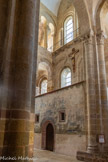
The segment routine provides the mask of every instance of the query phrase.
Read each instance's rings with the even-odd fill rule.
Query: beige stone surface
[[[69,156],[63,155],[48,151],[40,150],[35,150],[34,153],[34,158],[35,158],[37,159],[32,162],[81,162],[77,160],[76,159],[76,158]]]
[[[80,135],[74,135],[60,134],[56,134],[56,139],[55,148],[55,152],[65,155],[71,156],[75,158],[78,150],[86,150],[86,143],[85,145],[86,141],[86,136],[82,135],[84,136]]]
[[[41,145],[42,141],[41,142],[42,138],[42,137],[40,133],[35,133],[34,140],[34,148],[37,149],[41,149]]]
[[[85,146],[86,140],[86,136],[76,135],[60,134],[56,134],[55,137],[55,146],[54,151],[55,153],[64,155],[71,156],[75,158],[78,150],[84,150],[82,151],[86,150],[86,144]],[[39,133],[35,133],[35,144],[34,142],[35,149],[41,149],[41,145],[42,143],[41,138],[42,140],[42,135]]]

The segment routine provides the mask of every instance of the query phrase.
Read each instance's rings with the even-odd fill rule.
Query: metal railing
[[[48,50],[53,52],[54,51],[60,48],[66,44],[72,41],[78,37],[79,37],[80,32],[80,28],[77,28],[77,29],[67,34],[66,36],[59,40],[59,41],[49,48],[48,49]]]

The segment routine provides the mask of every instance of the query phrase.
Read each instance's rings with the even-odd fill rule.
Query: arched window
[[[47,30],[47,50],[51,52],[53,52],[53,46],[54,32],[54,25],[51,23],[50,22]]]
[[[47,79],[44,79],[41,83],[41,94],[47,93]]]
[[[65,36],[64,41],[65,44],[73,40],[73,20],[72,16],[70,16],[65,20],[64,25],[64,38]]]
[[[61,88],[71,85],[71,72],[70,68],[66,67],[68,68],[63,69],[62,73],[61,74]]]

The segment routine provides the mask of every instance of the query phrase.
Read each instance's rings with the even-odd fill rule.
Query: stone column
[[[32,77],[32,97],[31,95],[32,99],[31,98],[32,102],[32,106],[30,107],[32,107],[31,112],[34,113],[35,113],[35,97],[34,99],[35,95],[36,83],[36,74],[37,64],[37,60],[38,46],[38,42],[39,28],[39,22],[38,24],[39,20],[39,14],[40,4],[40,0],[36,0],[36,7],[37,5],[36,10],[36,17],[35,18],[36,22],[35,26],[36,24],[35,29],[35,44],[34,51],[35,49],[34,54],[33,64]]]
[[[4,75],[4,70],[6,54],[7,41],[9,26],[9,22],[11,15],[11,0],[0,0],[0,156],[2,155],[4,144],[5,125],[6,121],[5,116],[8,114],[4,113],[4,112],[6,108],[7,107],[3,107],[3,100],[5,100],[6,96],[5,92],[7,91],[6,86],[5,88],[3,79]],[[8,63],[7,66],[8,68]]]
[[[3,1],[5,0],[0,0],[0,109],[2,105],[2,95],[1,97],[2,93],[2,89],[1,89],[3,85],[3,70],[4,60],[3,60],[5,56],[5,50],[6,40],[8,27],[8,23],[10,15],[9,10],[10,12],[10,0],[7,0]]]
[[[2,140],[0,140],[1,143],[2,141],[2,156],[6,156],[15,157],[21,156],[26,157],[26,156],[30,157],[33,155],[34,123],[34,114],[30,113],[33,112],[34,106],[35,94],[35,88],[33,92],[33,87],[35,87],[36,61],[36,56],[37,52],[34,51],[37,50],[38,41],[37,37],[38,33],[39,13],[39,7],[40,1],[38,0],[16,0],[15,9],[15,16],[13,25],[14,25],[12,40],[11,39],[12,43],[11,49],[10,58],[7,65],[5,60],[5,72],[6,74],[8,68],[9,68],[8,73],[10,75],[4,75],[4,84],[7,79],[8,81],[8,87],[10,90],[7,96],[7,99],[11,95],[9,102],[5,103],[4,106],[5,109],[1,110],[1,116],[3,124],[2,125],[2,129],[4,129],[2,136]],[[20,159],[20,161],[24,161],[22,160]],[[32,100],[33,95],[34,97]],[[18,161],[18,159],[15,160]]]
[[[9,15],[9,3],[10,1],[9,0],[5,0],[4,2],[4,0],[0,0],[0,81],[2,76],[3,70],[3,63],[4,49],[6,38],[6,34],[8,21]]]
[[[103,145],[103,149],[102,147],[100,151],[108,152],[108,99],[107,94],[108,96],[107,91],[107,84],[106,71],[105,62],[104,47],[104,34],[101,32],[97,34],[97,45],[98,57],[99,61],[98,59],[99,67],[99,86],[100,92],[101,106],[99,111],[100,115],[99,113],[100,125],[100,134],[104,134],[105,136],[105,145]]]
[[[85,43],[85,55],[86,71],[86,87],[87,103],[87,112],[88,126],[87,124],[88,131],[87,129],[88,133],[88,144],[87,151],[90,153],[96,152],[98,151],[98,147],[96,139],[97,132],[96,121],[96,82],[95,77],[96,79],[95,68],[95,63],[96,63],[94,51],[93,37],[90,34],[90,38],[87,39]]]

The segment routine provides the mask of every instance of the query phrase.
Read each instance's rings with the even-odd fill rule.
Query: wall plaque
[[[104,134],[100,134],[98,137],[99,141],[100,144],[104,144],[105,142],[105,138]]]

